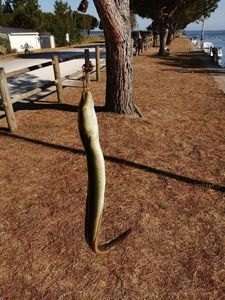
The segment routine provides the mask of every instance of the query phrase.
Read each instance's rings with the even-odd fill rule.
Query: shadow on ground
[[[19,76],[9,78],[8,81],[9,86],[10,84],[10,90],[12,95],[16,94],[21,93],[21,94],[33,89],[39,87],[46,85],[49,81],[50,80],[43,80],[39,78],[39,77],[32,74],[31,74],[26,73]]]
[[[187,52],[181,52],[176,53],[176,56],[160,57],[161,62],[160,63],[161,65],[175,67],[175,69],[168,69],[163,71],[177,71],[181,72],[176,68],[183,69],[181,73],[203,73],[208,74],[209,72],[214,75],[218,75],[225,74],[225,70],[216,63],[207,55],[201,52],[196,50],[197,51]],[[153,57],[158,58],[158,56],[156,55],[152,55],[148,57],[155,58]],[[189,70],[186,69],[191,69]]]
[[[31,100],[27,100],[27,102],[18,102],[14,104],[14,110],[15,112],[23,110],[29,110],[33,111],[38,110],[43,110],[47,109],[63,111],[70,112],[78,112],[78,106],[64,103],[57,103],[45,101],[37,102],[35,102]],[[95,111],[98,112],[104,112],[106,111],[104,106],[95,106]],[[2,106],[0,109],[0,112],[4,112],[4,108]],[[5,114],[1,116],[0,115],[0,119],[1,119],[5,118]],[[43,98],[45,97],[44,95]]]
[[[203,188],[209,189],[225,193],[225,186],[218,185],[207,181],[195,179],[170,172],[163,170],[155,168],[138,163],[126,160],[126,159],[116,157],[112,156],[104,155],[104,158],[108,161],[119,164],[124,164],[132,168],[138,169],[148,173],[151,173],[165,177],[182,182],[187,184],[199,186]],[[33,143],[39,145],[56,149],[63,151],[69,152],[80,155],[85,155],[85,151],[68,147],[62,145],[54,144],[22,136],[15,134],[11,134],[4,129],[5,128],[0,128],[0,135],[9,137],[24,141],[29,143]]]

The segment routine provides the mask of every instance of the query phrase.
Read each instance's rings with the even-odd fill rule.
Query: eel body
[[[85,237],[88,244],[95,253],[105,253],[113,248],[127,237],[131,230],[130,228],[116,238],[101,245],[98,244],[98,236],[101,224],[104,206],[105,185],[106,181],[105,174],[105,163],[99,140],[99,134],[98,123],[94,107],[94,103],[92,95],[89,90],[83,91],[78,111],[78,125],[81,139],[86,152],[88,173],[88,184],[87,195],[85,229]]]

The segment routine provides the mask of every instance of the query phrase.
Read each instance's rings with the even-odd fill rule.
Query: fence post
[[[86,66],[89,66],[90,60],[90,56],[89,49],[85,49],[84,51],[85,63]],[[90,73],[88,70],[86,73],[86,77],[88,86],[90,86]]]
[[[57,55],[53,55],[52,58],[54,72],[55,78],[56,88],[58,100],[59,103],[63,103],[64,102],[63,95],[62,83],[60,71],[58,56]]]
[[[96,54],[96,81],[100,81],[100,50],[99,46],[96,46],[95,50]]]
[[[150,43],[150,47],[153,47],[153,37],[151,37]]]
[[[2,98],[3,105],[5,110],[7,122],[11,133],[12,133],[16,132],[17,128],[16,120],[10,95],[9,91],[8,86],[7,80],[4,68],[0,68],[0,90]]]
[[[141,53],[144,53],[144,47],[145,49],[144,41],[142,41],[141,49]]]

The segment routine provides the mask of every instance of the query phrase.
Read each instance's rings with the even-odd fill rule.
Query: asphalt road
[[[51,61],[52,55],[55,54],[60,58],[65,58],[77,56],[78,57],[84,53],[84,49],[89,49],[90,53],[90,59],[95,66],[95,49],[94,45],[89,47],[81,48],[72,48],[61,50],[54,52],[35,54],[24,56],[24,58],[8,60],[4,61],[0,61],[0,67],[4,67],[6,73],[17,70],[27,67],[44,63],[45,62]],[[8,84],[11,97],[15,98],[14,97],[33,89],[41,86],[49,82],[54,80],[54,74],[52,65],[44,68],[39,69],[20,75],[18,75],[8,79]],[[63,83],[63,85],[74,85],[76,84],[75,80],[76,76],[79,77],[77,73],[82,70],[82,67],[84,63],[84,58],[78,58],[65,62],[60,63],[60,67],[61,77],[64,78]],[[44,95],[50,92],[56,88],[54,87],[51,87],[41,94]],[[104,62],[105,52],[102,51],[101,58],[101,62]],[[69,75],[73,75],[72,79],[64,79]]]

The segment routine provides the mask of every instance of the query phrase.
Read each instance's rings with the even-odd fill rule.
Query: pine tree
[[[159,54],[164,55],[166,31],[168,27],[173,32],[181,26],[182,27],[203,17],[204,18],[208,17],[212,11],[214,11],[217,7],[217,5],[220,0],[161,0],[157,1],[151,0],[131,0],[130,2],[132,10],[136,13],[143,17],[151,18],[159,26],[160,40],[160,47]]]
[[[38,0],[12,0],[11,2],[13,9],[13,24],[11,24],[15,27],[20,27],[28,29],[37,30],[39,29],[39,25],[41,22],[41,11],[38,4]]]
[[[66,33],[69,33],[70,36],[69,18],[71,14],[71,8],[69,7],[67,2],[63,2],[62,0],[56,0],[54,6],[54,11],[56,23],[55,24],[54,31],[56,42],[59,45],[66,45],[67,41],[66,40]]]
[[[133,53],[132,50],[131,29],[130,18],[129,0],[93,0],[100,17],[102,26],[103,25],[106,44],[106,70],[107,74],[106,91],[106,102],[105,106],[108,111],[124,114],[131,114],[135,112],[135,106],[133,102],[132,91],[133,70],[132,69],[132,57]]]
[[[11,0],[5,0],[3,7],[3,10],[4,14],[11,13],[12,14],[13,13],[13,9],[11,4]]]
[[[3,10],[2,0],[0,0],[0,26],[4,26],[5,24],[5,20]]]

